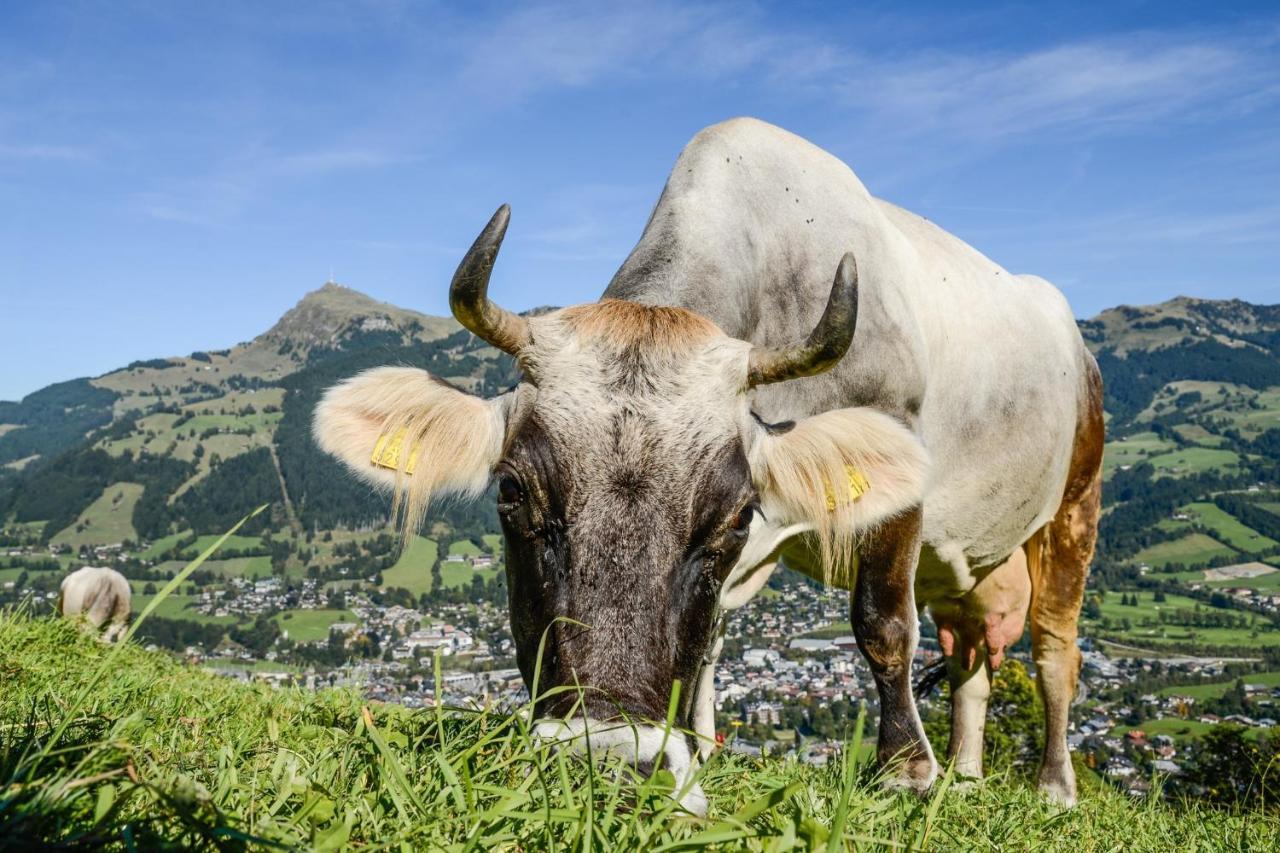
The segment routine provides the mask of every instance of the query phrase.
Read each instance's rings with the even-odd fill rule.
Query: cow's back
[[[891,225],[905,236],[915,250],[915,265],[909,265],[902,285],[915,291],[915,309],[927,347],[927,387],[918,416],[918,428],[933,457],[934,484],[925,505],[924,536],[944,562],[990,566],[999,563],[1055,513],[1065,485],[1076,427],[1084,401],[1088,355],[1064,295],[1041,277],[1012,274],[928,220],[885,202],[878,202]]]
[[[1042,279],[1012,275],[962,241],[914,214],[872,197],[846,164],[805,140],[759,120],[736,119],[702,131],[682,153],[640,241],[604,295],[689,308],[710,317],[728,333],[759,344],[776,346],[803,339],[821,315],[839,257],[852,250],[859,267],[859,316],[853,345],[841,364],[826,374],[757,389],[754,407],[764,419],[782,420],[849,405],[872,405],[912,424],[933,454],[933,482],[924,506],[927,556],[937,555],[961,575],[970,567],[998,563],[1053,514],[1062,492],[1079,408],[1083,405],[1086,351],[1063,295]]]

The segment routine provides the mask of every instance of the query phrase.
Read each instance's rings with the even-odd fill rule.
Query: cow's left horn
[[[750,387],[818,374],[834,366],[847,351],[852,341],[856,325],[858,301],[858,277],[855,259],[851,253],[845,253],[839,264],[826,308],[820,320],[803,344],[791,348],[779,349],[756,346],[751,350],[749,360],[748,383]]]
[[[450,305],[453,315],[463,326],[488,343],[512,355],[516,355],[530,340],[530,331],[527,319],[500,307],[487,298],[487,289],[492,269],[509,223],[510,206],[504,203],[495,213],[464,257],[453,277],[450,292]]]

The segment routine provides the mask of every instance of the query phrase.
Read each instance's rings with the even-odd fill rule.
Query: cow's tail
[[[913,692],[917,701],[926,697],[940,684],[947,674],[947,662],[945,656],[940,656],[924,666],[913,688]]]

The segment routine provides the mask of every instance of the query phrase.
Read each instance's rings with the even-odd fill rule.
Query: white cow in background
[[[114,642],[123,635],[130,621],[131,609],[131,588],[126,578],[115,570],[103,567],[84,567],[67,576],[61,584],[58,605],[59,612],[66,618],[82,617],[97,631],[107,626],[100,638],[105,642]]]

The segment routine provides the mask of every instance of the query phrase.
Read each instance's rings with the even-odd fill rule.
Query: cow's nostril
[[[636,771],[641,777],[646,778],[652,776],[655,770],[655,763],[651,760],[639,761],[636,764]]]

